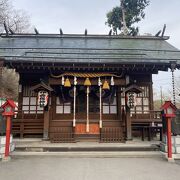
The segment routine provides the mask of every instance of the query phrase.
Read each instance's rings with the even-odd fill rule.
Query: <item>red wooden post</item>
[[[172,149],[171,134],[171,120],[174,116],[175,118],[175,112],[177,109],[175,105],[170,102],[172,101],[166,101],[164,105],[160,108],[164,110],[164,114],[162,115],[166,118],[167,126],[166,132],[167,138],[167,147],[168,161],[173,161],[172,154]]]
[[[6,138],[5,151],[5,155],[4,160],[8,160],[9,156],[10,140],[11,123],[11,118],[14,114],[15,107],[17,107],[13,100],[8,100],[0,107],[2,107],[4,111],[3,111],[2,115],[5,116],[6,116],[7,125],[6,126]]]
[[[171,133],[171,118],[169,117],[166,118],[167,124],[167,140],[168,154],[168,159],[172,159],[172,148]]]
[[[6,159],[9,155],[10,142],[10,138],[11,124],[11,116],[7,116],[7,120],[6,131],[6,137],[5,152],[5,157]]]

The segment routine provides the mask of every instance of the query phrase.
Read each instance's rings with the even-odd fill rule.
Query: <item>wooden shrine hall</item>
[[[173,72],[175,68],[180,68],[180,51],[171,45],[166,41],[170,37],[162,36],[158,37],[152,36],[138,36],[134,37],[130,36],[98,35],[42,34],[2,34],[0,38],[0,66],[15,69],[19,74],[19,87],[18,110],[16,115],[13,120],[12,127],[13,134],[22,137],[29,137],[37,136],[52,142],[65,142],[88,141],[93,140],[103,142],[123,142],[132,138],[134,127],[144,126],[149,127],[154,123],[156,124],[161,123],[160,111],[154,111],[153,102],[152,74],[156,74],[160,71],[168,71],[169,67]]]

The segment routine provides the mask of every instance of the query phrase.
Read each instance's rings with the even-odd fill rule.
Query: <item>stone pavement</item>
[[[177,163],[168,163],[165,159],[158,157],[160,158],[64,158],[57,156],[34,156],[18,157],[18,156],[13,158],[10,162],[0,162],[0,179],[13,180],[157,180],[180,180],[180,164],[178,160]]]

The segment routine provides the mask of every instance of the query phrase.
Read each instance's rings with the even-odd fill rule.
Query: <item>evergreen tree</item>
[[[106,24],[110,27],[111,27],[114,33],[114,34],[118,34],[118,29],[122,34],[127,35],[133,35],[133,36],[137,35],[139,30],[138,27],[134,27],[133,24],[136,23],[137,23],[143,19],[144,19],[145,15],[144,11],[145,9],[149,4],[149,0],[120,0],[120,6],[115,7],[110,11],[106,14],[107,18]]]

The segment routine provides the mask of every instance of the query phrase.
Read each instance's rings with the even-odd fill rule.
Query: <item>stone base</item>
[[[47,138],[44,138],[43,136],[42,140],[45,141],[49,141],[51,139]]]
[[[171,136],[172,145],[180,145],[180,136],[178,135],[176,136]],[[163,135],[162,140],[162,142],[166,144],[167,142],[167,136],[165,135]]]
[[[2,158],[3,160],[4,156],[5,150],[6,136],[0,136],[0,158]],[[15,150],[15,143],[13,141],[13,136],[11,135],[10,139],[10,143],[9,152],[11,152]]]
[[[0,136],[0,148],[3,144],[4,146],[6,142],[6,136]],[[10,143],[12,143],[13,136],[11,134],[10,139]]]
[[[163,152],[167,153],[167,148],[168,150],[167,146],[167,145],[168,144],[160,143],[160,150]],[[176,154],[176,147],[172,146],[172,153],[175,154]]]
[[[15,144],[13,143],[11,143],[9,148],[9,152],[11,152],[15,150]],[[0,154],[4,154],[5,152],[5,145],[2,145],[0,148]]]
[[[172,136],[172,153],[175,154],[180,154],[180,136]],[[162,152],[166,152],[167,154],[167,136],[165,135],[163,135],[163,140],[161,144],[160,142],[160,149]]]
[[[172,158],[167,158],[168,162],[173,163],[176,161]]]
[[[7,162],[11,160],[11,157],[9,156],[7,157],[2,157],[2,162]]]

